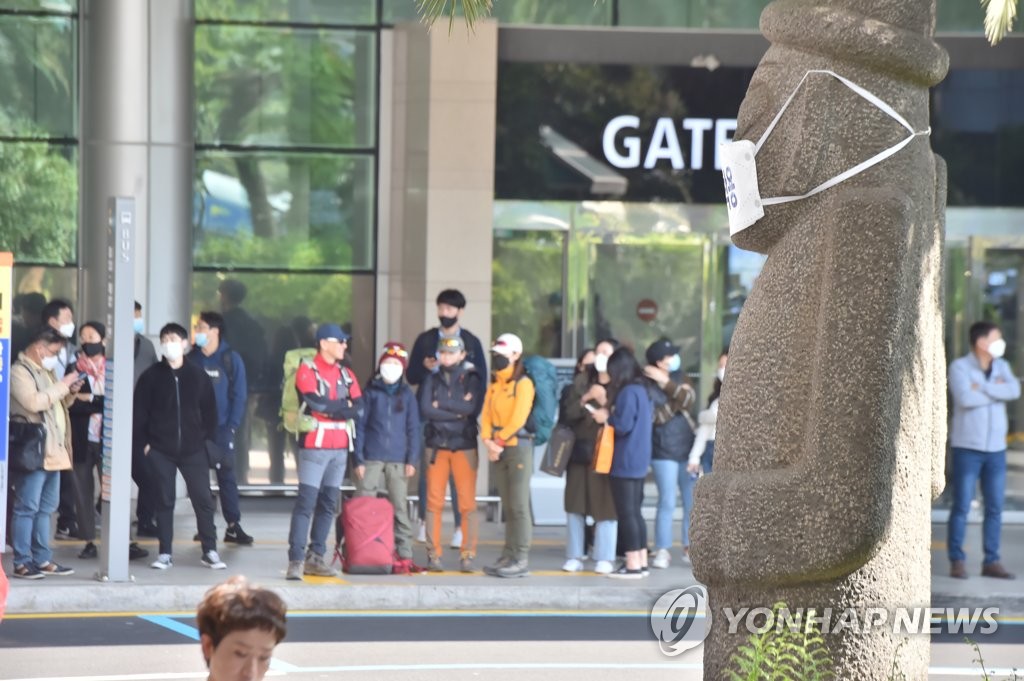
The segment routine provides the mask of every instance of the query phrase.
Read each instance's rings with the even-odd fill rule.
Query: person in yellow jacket
[[[522,360],[523,347],[521,339],[513,334],[508,333],[500,335],[492,347],[492,381],[486,394],[481,417],[481,435],[484,439],[506,518],[505,542],[501,557],[495,564],[484,568],[485,574],[505,578],[528,576],[528,558],[532,537],[532,523],[530,507],[530,480],[533,470],[533,438],[524,430],[533,404],[535,391],[533,381],[526,375]]]

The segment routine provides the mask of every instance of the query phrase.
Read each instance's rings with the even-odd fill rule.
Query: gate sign
[[[0,509],[7,509],[8,479],[8,459],[9,407],[9,384],[11,365],[11,323],[13,254],[4,251],[0,256]],[[4,552],[7,545],[6,511],[0,517],[0,553]]]
[[[644,322],[652,322],[657,318],[658,306],[654,300],[648,299],[643,299],[637,304],[636,313],[639,319]]]

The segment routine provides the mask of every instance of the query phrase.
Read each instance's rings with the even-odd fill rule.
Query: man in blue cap
[[[355,424],[361,409],[361,390],[353,373],[342,364],[348,347],[349,337],[337,324],[322,324],[316,334],[318,352],[313,359],[303,360],[296,373],[295,385],[303,404],[302,411],[312,416],[316,427],[303,435],[297,458],[299,485],[298,494],[291,518],[289,537],[289,561],[286,576],[288,580],[301,580],[303,575],[332,576],[338,574],[324,559],[327,537],[337,515],[341,483],[344,478],[349,448],[353,446]]]

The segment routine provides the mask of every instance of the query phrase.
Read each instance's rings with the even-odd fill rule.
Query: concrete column
[[[115,195],[135,197],[137,213],[135,289],[152,333],[169,319],[187,323],[190,304],[193,143],[193,35],[191,0],[83,0],[81,7],[81,184],[80,295],[85,319],[103,310],[106,254],[102,237],[107,223],[107,198]]]
[[[378,249],[378,345],[390,338],[411,343],[422,330],[437,325],[435,297],[443,288],[458,288],[468,300],[462,323],[486,344],[491,340],[491,311],[493,188],[496,118],[498,28],[495,21],[479,22],[471,33],[458,23],[450,35],[445,26],[428,32],[421,24],[401,24],[382,38],[382,77],[381,110],[390,110],[390,116],[381,118],[381,163],[379,187],[391,197],[381,197]],[[486,488],[486,466],[480,467],[480,489]]]

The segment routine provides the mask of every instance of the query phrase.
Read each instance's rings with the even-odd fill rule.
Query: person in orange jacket
[[[526,374],[522,360],[523,348],[521,339],[513,334],[508,333],[500,335],[492,347],[492,381],[487,391],[481,416],[481,434],[487,449],[506,517],[505,544],[500,558],[495,564],[484,568],[485,574],[505,578],[528,576],[528,557],[532,536],[532,523],[530,507],[530,480],[533,470],[533,438],[524,430],[533,404],[535,389],[532,381]]]

